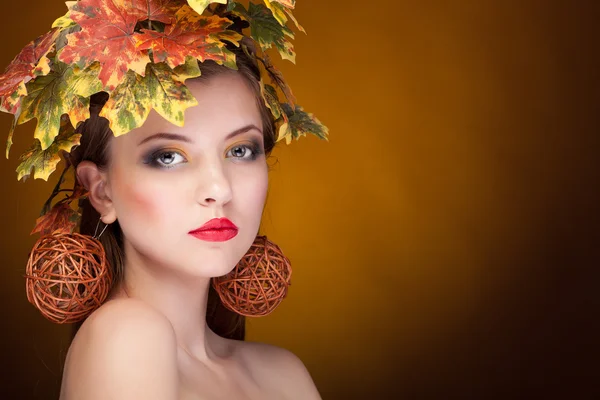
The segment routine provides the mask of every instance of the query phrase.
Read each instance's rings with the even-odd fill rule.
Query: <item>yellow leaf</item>
[[[9,156],[9,153],[13,143],[12,137],[13,138],[14,131],[16,127],[20,112],[17,112],[14,117],[13,122],[9,131],[9,134],[7,139],[6,152],[6,157],[8,160]]]
[[[110,97],[102,109],[100,115],[108,119],[110,128],[116,138],[142,125],[148,116],[150,109],[145,101],[139,101],[137,100],[147,98],[146,89],[141,83],[143,78],[133,71],[129,71],[126,76],[123,82],[110,93]]]
[[[65,15],[55,20],[52,25],[52,29],[57,27],[62,28],[68,28],[77,24],[71,18],[71,11],[68,11]]]
[[[94,64],[85,70],[81,71],[76,67],[57,62],[54,66],[54,70],[48,75],[39,77],[27,84],[28,96],[23,99],[22,110],[18,123],[22,124],[34,118],[38,121],[34,136],[40,141],[42,150],[46,150],[51,144],[59,132],[61,115],[68,114],[73,127],[89,118],[89,97],[93,94],[101,91],[102,85],[98,79],[99,65]]]
[[[298,30],[306,34],[306,32],[304,28],[300,25],[290,9],[286,8],[285,11],[286,13],[294,23]]]
[[[208,6],[208,5],[212,3],[227,4],[227,0],[188,0],[188,3],[192,9],[198,13],[198,14],[202,14]]]
[[[72,127],[66,124],[61,132],[47,149],[42,149],[40,143],[37,139],[32,147],[20,157],[21,163],[16,170],[18,174],[18,181],[22,178],[30,175],[32,170],[34,170],[34,179],[40,178],[47,181],[51,173],[55,170],[57,165],[61,161],[60,154],[61,150],[68,152],[75,146],[80,144],[81,134],[75,133]]]
[[[272,13],[275,19],[278,21],[281,26],[285,26],[287,22],[287,19],[286,14],[284,10],[286,8],[281,5],[281,4],[277,2],[273,2],[269,0],[264,0],[265,3],[267,7]]]
[[[199,104],[187,87],[176,76],[171,68],[164,63],[148,65],[146,75],[143,80],[148,92],[148,99],[142,99],[148,101],[154,110],[167,120],[177,126],[184,126],[184,113],[187,108]]]
[[[173,70],[165,63],[151,64],[147,66],[145,77],[141,77],[132,71],[127,74],[125,81],[112,92],[109,99],[103,108],[100,115],[110,120],[110,127],[115,136],[119,136],[143,125],[151,109],[155,109],[161,116],[177,126],[183,126],[185,109],[198,103],[184,83],[186,79],[200,76],[200,71],[197,60],[192,57],[188,57],[185,64],[180,66]]]
[[[262,80],[260,81],[261,93],[266,106],[270,109],[273,116],[275,120],[278,120],[281,116],[283,112],[277,94],[276,90],[273,86],[266,84]]]

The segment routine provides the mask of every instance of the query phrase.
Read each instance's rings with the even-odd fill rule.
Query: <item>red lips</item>
[[[238,227],[227,218],[214,218],[203,225],[199,228],[189,232],[193,236],[202,240],[214,242],[220,242],[229,240],[237,235],[238,231]]]

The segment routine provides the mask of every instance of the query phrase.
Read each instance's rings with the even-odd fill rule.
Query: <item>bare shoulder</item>
[[[248,366],[253,372],[265,385],[270,387],[281,393],[281,398],[316,399],[321,399],[317,389],[309,372],[300,358],[290,351],[286,349],[268,344],[253,342],[240,342],[240,351],[245,359]]]
[[[64,370],[61,392],[61,400],[84,399],[161,399],[168,400],[176,398],[178,375],[177,370],[175,334],[169,321],[160,313],[141,301],[132,299],[120,299],[107,302],[90,316],[81,327],[74,339],[69,350]]]

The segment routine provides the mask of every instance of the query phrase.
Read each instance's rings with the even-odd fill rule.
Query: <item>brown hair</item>
[[[102,92],[92,96],[90,108],[91,117],[78,127],[78,131],[82,133],[81,144],[70,153],[75,170],[80,161],[92,161],[100,168],[106,168],[109,162],[108,151],[109,139],[113,134],[109,127],[108,120],[98,115],[108,98],[108,94]],[[206,80],[216,75],[226,73],[239,73],[255,94],[257,104],[261,113],[263,125],[265,154],[269,156],[275,144],[275,129],[272,115],[262,99],[260,85],[260,72],[255,61],[242,52],[234,50],[237,60],[238,72],[210,61],[199,63],[202,75],[194,80]],[[225,308],[215,291],[210,284],[206,319],[209,327],[216,333],[223,337],[240,340],[245,340],[245,318]],[[100,240],[105,250],[110,267],[115,277],[113,288],[122,280],[124,264],[123,236],[118,221],[114,221],[101,236]],[[79,204],[82,210],[80,229],[81,234],[93,235],[100,217],[98,213],[87,199],[83,199]],[[74,331],[80,327],[79,323]]]

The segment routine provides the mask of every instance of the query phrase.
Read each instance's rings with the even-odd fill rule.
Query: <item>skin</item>
[[[230,272],[249,248],[257,234],[267,192],[268,174],[263,145],[262,123],[254,94],[240,76],[232,72],[215,76],[206,81],[189,81],[188,86],[200,104],[185,111],[185,127],[176,127],[152,111],[144,126],[112,140],[109,145],[110,162],[104,171],[86,160],[77,167],[78,178],[90,192],[89,199],[107,225],[118,219],[124,234],[125,272],[123,284],[117,288],[114,296],[88,318],[80,329],[69,350],[64,371],[61,399],[145,399],[320,399],[319,395],[309,374],[300,360],[289,351],[269,345],[223,339],[210,330],[205,321],[209,279]],[[239,227],[238,235],[227,242],[205,242],[187,233],[215,217],[227,217]],[[180,138],[149,138],[158,133],[178,134]]]

